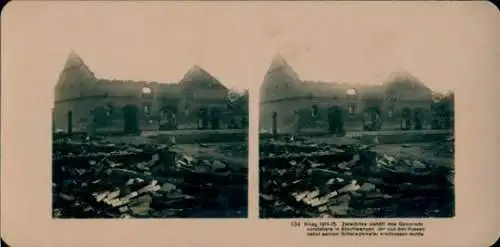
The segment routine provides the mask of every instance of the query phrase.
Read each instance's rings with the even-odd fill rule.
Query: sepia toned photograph
[[[500,53],[498,8],[487,2],[398,1],[11,1],[1,10],[1,52],[1,238],[8,246],[165,246],[290,246],[396,246],[489,246],[498,235],[497,207],[499,137],[497,111]]]
[[[341,77],[315,81],[303,79],[283,55],[278,54],[271,61],[260,90],[260,160],[259,164],[260,188],[260,218],[304,218],[327,217],[362,218],[453,217],[455,205],[454,194],[454,93],[451,89],[439,91],[431,89],[426,83],[406,70],[400,69],[391,72],[384,81],[367,83],[343,81]]]
[[[53,218],[240,218],[247,216],[247,166],[248,90],[236,91],[228,87],[199,65],[194,65],[177,81],[145,81],[121,79],[106,79],[92,72],[92,63],[87,64],[84,59],[85,54],[70,50],[65,61],[59,61],[62,68],[54,92],[53,123],[53,176]],[[94,60],[103,59],[98,51],[91,53]],[[168,65],[155,73],[168,75]],[[145,67],[149,66],[147,61],[143,61]]]

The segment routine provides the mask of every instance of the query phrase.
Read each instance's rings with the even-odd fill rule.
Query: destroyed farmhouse
[[[288,63],[281,56],[276,56],[273,60],[261,88],[260,123],[262,132],[272,130],[272,135],[262,133],[259,144],[260,218],[394,218],[453,217],[455,213],[454,174],[453,93],[442,95],[436,94],[423,83],[406,72],[393,73],[387,81],[378,85],[368,85],[338,82],[314,82],[301,80]]]
[[[55,103],[53,111],[53,122],[54,128],[67,132],[78,131],[100,130],[134,132],[142,130],[154,130],[184,128],[214,129],[225,128],[238,128],[245,125],[246,109],[232,107],[228,98],[229,90],[219,81],[202,68],[197,66],[192,67],[178,83],[168,83],[122,80],[98,79],[78,54],[73,51],[68,56],[55,88]],[[241,120],[236,120],[239,116]]]
[[[319,128],[332,130],[334,124],[343,126],[347,131],[404,129],[428,129],[433,120],[432,116],[433,92],[421,81],[404,71],[393,73],[387,81],[379,85],[369,85],[339,82],[316,82],[303,80],[281,56],[277,55],[272,61],[260,90],[260,125],[261,131],[267,132],[271,130],[273,125],[273,115],[276,120],[277,129],[284,131],[295,129]]]

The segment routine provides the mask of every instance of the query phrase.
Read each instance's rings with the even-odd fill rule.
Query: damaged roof
[[[181,85],[184,87],[209,87],[226,88],[221,82],[201,67],[197,65],[194,66],[188,70],[179,83]]]
[[[419,79],[411,74],[407,71],[402,69],[399,69],[394,72],[390,74],[384,85],[387,89],[395,89],[402,88],[415,87],[424,88],[428,89],[428,87]]]
[[[304,81],[301,85],[301,90],[305,96],[324,97],[336,97],[342,96],[346,94],[347,90],[351,89],[355,90],[356,94],[362,97],[375,98],[379,98],[384,97],[384,89],[379,85],[372,85],[355,83],[339,82],[322,82],[308,81]]]
[[[80,56],[73,50],[71,50],[66,59],[63,70],[69,69],[72,68],[78,68],[86,70],[90,72],[91,71],[89,67],[88,67]]]
[[[184,76],[180,82],[173,83],[169,83],[153,81],[146,81],[124,80],[115,79],[97,78],[79,55],[72,49],[67,57],[62,71],[59,76],[59,80],[55,87],[61,88],[63,84],[68,85],[76,82],[86,84],[86,90],[90,90],[94,93],[105,93],[118,96],[134,94],[141,91],[142,87],[150,87],[154,93],[164,94],[173,97],[181,92],[182,88],[194,86],[199,87],[214,87],[227,89],[224,85],[204,69],[197,65],[191,68]],[[65,98],[63,90],[56,89],[56,99]]]

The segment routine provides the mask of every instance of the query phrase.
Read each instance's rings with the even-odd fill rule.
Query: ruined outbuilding
[[[201,67],[195,66],[190,69],[179,82],[163,83],[159,82],[103,79],[96,76],[76,52],[71,51],[67,59],[56,86],[53,113],[53,120],[54,128],[69,132],[74,131],[106,130],[112,131],[138,132],[142,130],[151,130],[185,128],[213,129],[226,128],[231,121],[232,116],[237,115],[229,109],[228,88]]]
[[[398,71],[392,74],[385,82],[378,85],[372,85],[341,82],[319,82],[302,80],[299,76],[282,56],[276,55],[273,59],[260,89],[260,130],[271,131],[273,124],[273,115],[276,119],[279,131],[294,131],[307,128],[316,129],[327,129],[333,132],[341,130],[371,130],[394,129],[423,129],[429,127],[431,120],[431,107],[433,103],[433,91],[417,78],[405,71]]]

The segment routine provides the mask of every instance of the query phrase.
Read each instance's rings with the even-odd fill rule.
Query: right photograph
[[[420,78],[419,74],[395,63],[392,69],[370,69],[372,74],[364,72],[367,82],[350,82],[345,78],[325,78],[321,80],[309,80],[300,76],[300,70],[309,75],[315,74],[299,56],[286,57],[277,53],[270,63],[260,88],[259,137],[260,218],[315,218],[324,217],[365,218],[453,217],[455,213],[454,182],[454,93],[452,88],[435,90],[438,76],[427,81]],[[317,65],[314,71],[321,71]],[[431,78],[427,72],[424,78]],[[349,74],[344,71],[338,75]],[[297,63],[296,68],[290,61]]]

